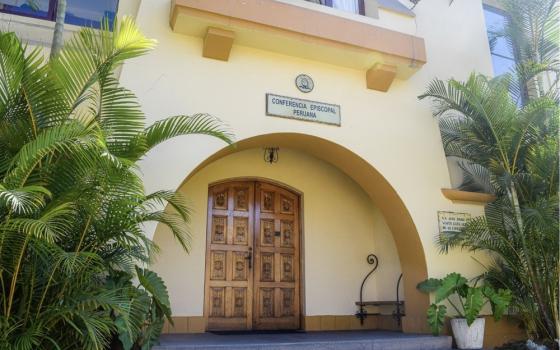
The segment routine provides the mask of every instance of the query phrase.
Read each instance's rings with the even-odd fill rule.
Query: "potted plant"
[[[453,334],[459,349],[481,349],[483,345],[485,318],[479,317],[481,310],[488,302],[491,306],[493,316],[496,321],[501,319],[511,300],[511,291],[502,289],[496,290],[489,286],[477,286],[477,282],[470,286],[467,279],[458,273],[450,273],[442,279],[430,278],[418,284],[417,288],[422,292],[435,294],[435,299],[427,311],[428,323],[434,335],[439,335],[443,326],[447,312],[447,306],[440,303],[447,301],[458,314],[450,320]]]

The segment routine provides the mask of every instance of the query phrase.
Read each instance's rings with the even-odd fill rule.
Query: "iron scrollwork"
[[[396,287],[396,309],[393,313],[393,316],[397,321],[398,326],[401,327],[402,323],[402,317],[405,316],[404,311],[404,306],[403,302],[401,302],[399,295],[400,284],[402,280],[403,274],[401,273],[398,279]]]
[[[373,267],[369,273],[365,276],[361,284],[360,290],[359,303],[360,301],[359,310],[356,314],[356,318],[357,316],[360,320],[360,323],[363,325],[364,320],[367,316],[367,312],[364,306],[363,301],[363,290],[365,283],[371,274],[377,269],[379,264],[379,260],[377,256],[374,254],[369,254],[367,257],[367,262],[369,265],[373,265]]]
[[[397,308],[392,314],[396,320],[399,327],[401,326],[402,317],[405,316],[404,309],[404,301],[400,301],[399,291],[402,280],[403,274],[401,273],[398,279],[396,286],[396,301],[372,301],[364,302],[363,297],[363,291],[365,284],[367,280],[377,269],[379,265],[379,261],[378,257],[374,254],[367,255],[367,261],[369,265],[373,265],[373,268],[367,274],[364,278],[361,285],[360,290],[360,298],[358,303],[360,311],[356,312],[356,317],[361,321],[359,322],[363,325],[365,318],[369,315],[378,315],[378,313],[373,314],[367,312],[366,305],[380,306],[389,305],[393,305]]]

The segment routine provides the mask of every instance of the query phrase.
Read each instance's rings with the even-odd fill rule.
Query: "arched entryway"
[[[402,329],[406,332],[426,332],[425,312],[429,304],[429,297],[416,290],[416,284],[427,277],[427,266],[423,247],[414,222],[403,201],[391,185],[372,165],[355,153],[340,145],[322,138],[303,134],[287,133],[277,133],[257,136],[238,141],[234,146],[227,147],[209,157],[188,175],[186,182],[200,170],[212,163],[228,155],[248,149],[272,146],[296,149],[328,162],[346,174],[362,188],[380,210],[392,233],[395,241],[403,274],[404,292],[406,303],[406,315],[403,319]]]

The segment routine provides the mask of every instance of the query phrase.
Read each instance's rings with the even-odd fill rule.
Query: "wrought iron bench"
[[[394,306],[395,308],[392,314],[397,321],[398,326],[400,327],[402,318],[405,314],[405,302],[399,299],[399,289],[403,274],[401,273],[397,281],[396,288],[396,300],[392,301],[363,301],[363,290],[365,283],[367,280],[379,266],[379,258],[374,254],[370,254],[367,258],[368,264],[373,265],[372,269],[363,279],[360,289],[360,300],[355,303],[360,309],[356,312],[356,317],[359,319],[362,326],[366,317],[373,315],[382,315],[378,312],[372,313],[367,311],[367,306]]]

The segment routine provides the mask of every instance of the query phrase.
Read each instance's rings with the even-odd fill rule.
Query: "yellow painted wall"
[[[356,310],[354,305],[363,276],[370,270],[365,257],[371,253],[377,254],[381,262],[378,270],[365,287],[365,298],[371,300],[391,300],[395,298],[395,285],[400,272],[399,260],[392,236],[382,216],[362,189],[347,176],[329,164],[304,153],[287,149],[280,149],[278,164],[268,164],[263,161],[263,150],[251,149],[230,155],[215,162],[206,167],[181,186],[180,191],[187,196],[194,210],[191,224],[192,248],[190,254],[185,254],[166,229],[159,227],[154,240],[163,250],[153,267],[165,280],[169,289],[174,316],[201,316],[203,311],[206,225],[207,191],[209,184],[226,178],[251,176],[270,179],[288,184],[303,193],[303,205],[306,315],[352,315]]]
[[[169,25],[170,0],[121,0],[119,13],[136,16],[138,25],[147,36],[158,40],[158,47],[149,55],[131,61],[122,68],[121,83],[137,94],[150,123],[171,115],[207,112],[222,118],[239,140],[270,133],[297,133],[315,136],[343,146],[369,163],[384,176],[400,197],[414,221],[425,256],[429,275],[437,278],[455,270],[471,278],[482,270],[471,253],[454,250],[448,255],[441,255],[433,242],[438,231],[437,210],[482,214],[482,206],[470,203],[452,203],[441,195],[440,189],[450,187],[451,181],[437,125],[431,114],[429,102],[416,100],[432,79],[465,78],[473,71],[492,75],[490,56],[481,0],[455,1],[451,7],[448,0],[422,1],[415,9],[416,17],[412,18],[383,10],[379,10],[379,18],[359,18],[360,21],[424,38],[428,62],[408,80],[396,80],[387,93],[365,89],[365,71],[342,67],[241,46],[234,43],[229,62],[202,58],[202,39],[173,33]],[[273,167],[265,167],[256,151],[239,153],[215,163],[194,176],[184,187],[192,197],[197,217],[206,215],[204,204],[208,182],[232,176],[261,176],[275,178],[306,192],[306,234],[317,243],[319,232],[330,231],[330,244],[324,252],[307,242],[312,282],[307,291],[307,314],[346,314],[354,310],[349,304],[356,298],[358,283],[342,283],[361,279],[367,269],[364,258],[370,250],[379,253],[382,263],[380,273],[386,273],[389,285],[372,284],[367,287],[371,298],[392,299],[393,280],[399,274],[395,250],[382,244],[392,241],[379,212],[360,189],[332,166],[297,152],[282,152],[279,167],[292,159],[293,166],[283,172],[275,172]],[[174,313],[178,315],[201,315],[203,269],[199,263],[204,251],[202,221],[193,220],[194,241],[191,255],[180,254],[173,242],[158,234],[156,239],[163,247],[157,267],[163,274],[172,291]],[[175,139],[158,147],[143,160],[141,170],[148,192],[159,189],[176,189],[198,165],[224,146],[220,141],[201,136]],[[265,93],[271,93],[339,104],[342,111],[342,126],[338,127],[265,116]],[[332,181],[333,189],[357,210],[353,212],[357,219],[341,227],[344,215],[328,216],[329,226],[314,218],[313,202],[323,214],[338,202],[326,196],[314,182],[303,183],[305,176],[295,176],[301,168],[300,160],[307,158],[306,167],[311,167],[326,181]],[[14,30],[32,46],[49,47],[53,23],[0,13],[1,30]],[[294,77],[305,72],[315,80],[315,90],[304,95],[295,88]],[[236,157],[259,158],[233,169],[213,169]],[[362,239],[346,240],[350,228],[360,232]],[[153,238],[155,226],[146,226],[146,236]],[[67,25],[68,35],[79,28]],[[335,294],[323,294],[333,285]],[[324,178],[326,173],[339,175]],[[348,259],[337,259],[341,253]],[[357,16],[339,13],[348,18]]]
[[[137,17],[138,23],[147,36],[158,40],[158,46],[151,54],[126,64],[121,75],[122,84],[136,93],[150,123],[172,115],[206,112],[221,118],[239,140],[272,133],[294,133],[315,136],[342,146],[363,159],[382,174],[400,197],[411,216],[419,235],[429,275],[438,278],[454,270],[472,278],[482,270],[471,253],[456,250],[442,256],[433,242],[438,232],[437,212],[441,210],[482,214],[482,206],[470,203],[453,203],[442,196],[441,189],[452,187],[437,123],[432,116],[430,102],[416,99],[434,77],[465,79],[473,70],[491,75],[492,71],[481,0],[455,1],[451,7],[448,0],[423,1],[415,8],[415,19],[380,14],[380,19],[366,19],[386,28],[402,28],[404,21],[411,21],[403,31],[425,38],[428,62],[408,80],[395,80],[387,93],[369,90],[365,86],[365,72],[233,44],[229,62],[202,58],[202,39],[173,33],[169,25],[170,0],[151,0],[141,2]],[[223,142],[203,136],[177,138],[158,147],[143,160],[141,169],[148,192],[160,189],[176,189],[199,164],[224,147]],[[265,116],[265,96],[266,92],[338,104],[342,112],[342,125],[338,127]],[[186,264],[185,272],[192,287],[190,294],[174,295],[174,311],[178,314],[200,314],[202,308],[195,299],[201,300],[203,275],[201,270],[193,271],[195,264]],[[310,94],[303,94],[296,89],[293,78],[304,72],[315,80],[315,88]],[[318,298],[317,305],[308,311],[318,312],[320,304],[322,314],[348,312],[347,301],[336,306]],[[183,277],[169,271],[164,276],[173,289],[182,282]],[[164,244],[161,259],[176,259],[177,253]],[[152,237],[156,226],[146,226],[147,237]],[[206,191],[207,183],[202,182],[197,191]],[[317,193],[317,202],[329,199]],[[182,259],[195,259],[198,252],[193,251],[192,255]],[[350,292],[356,294],[358,289],[353,285]],[[259,175],[246,170],[244,175]],[[297,183],[286,181],[291,186],[298,187]],[[230,171],[222,177],[235,176]],[[422,314],[417,322],[425,322]]]

